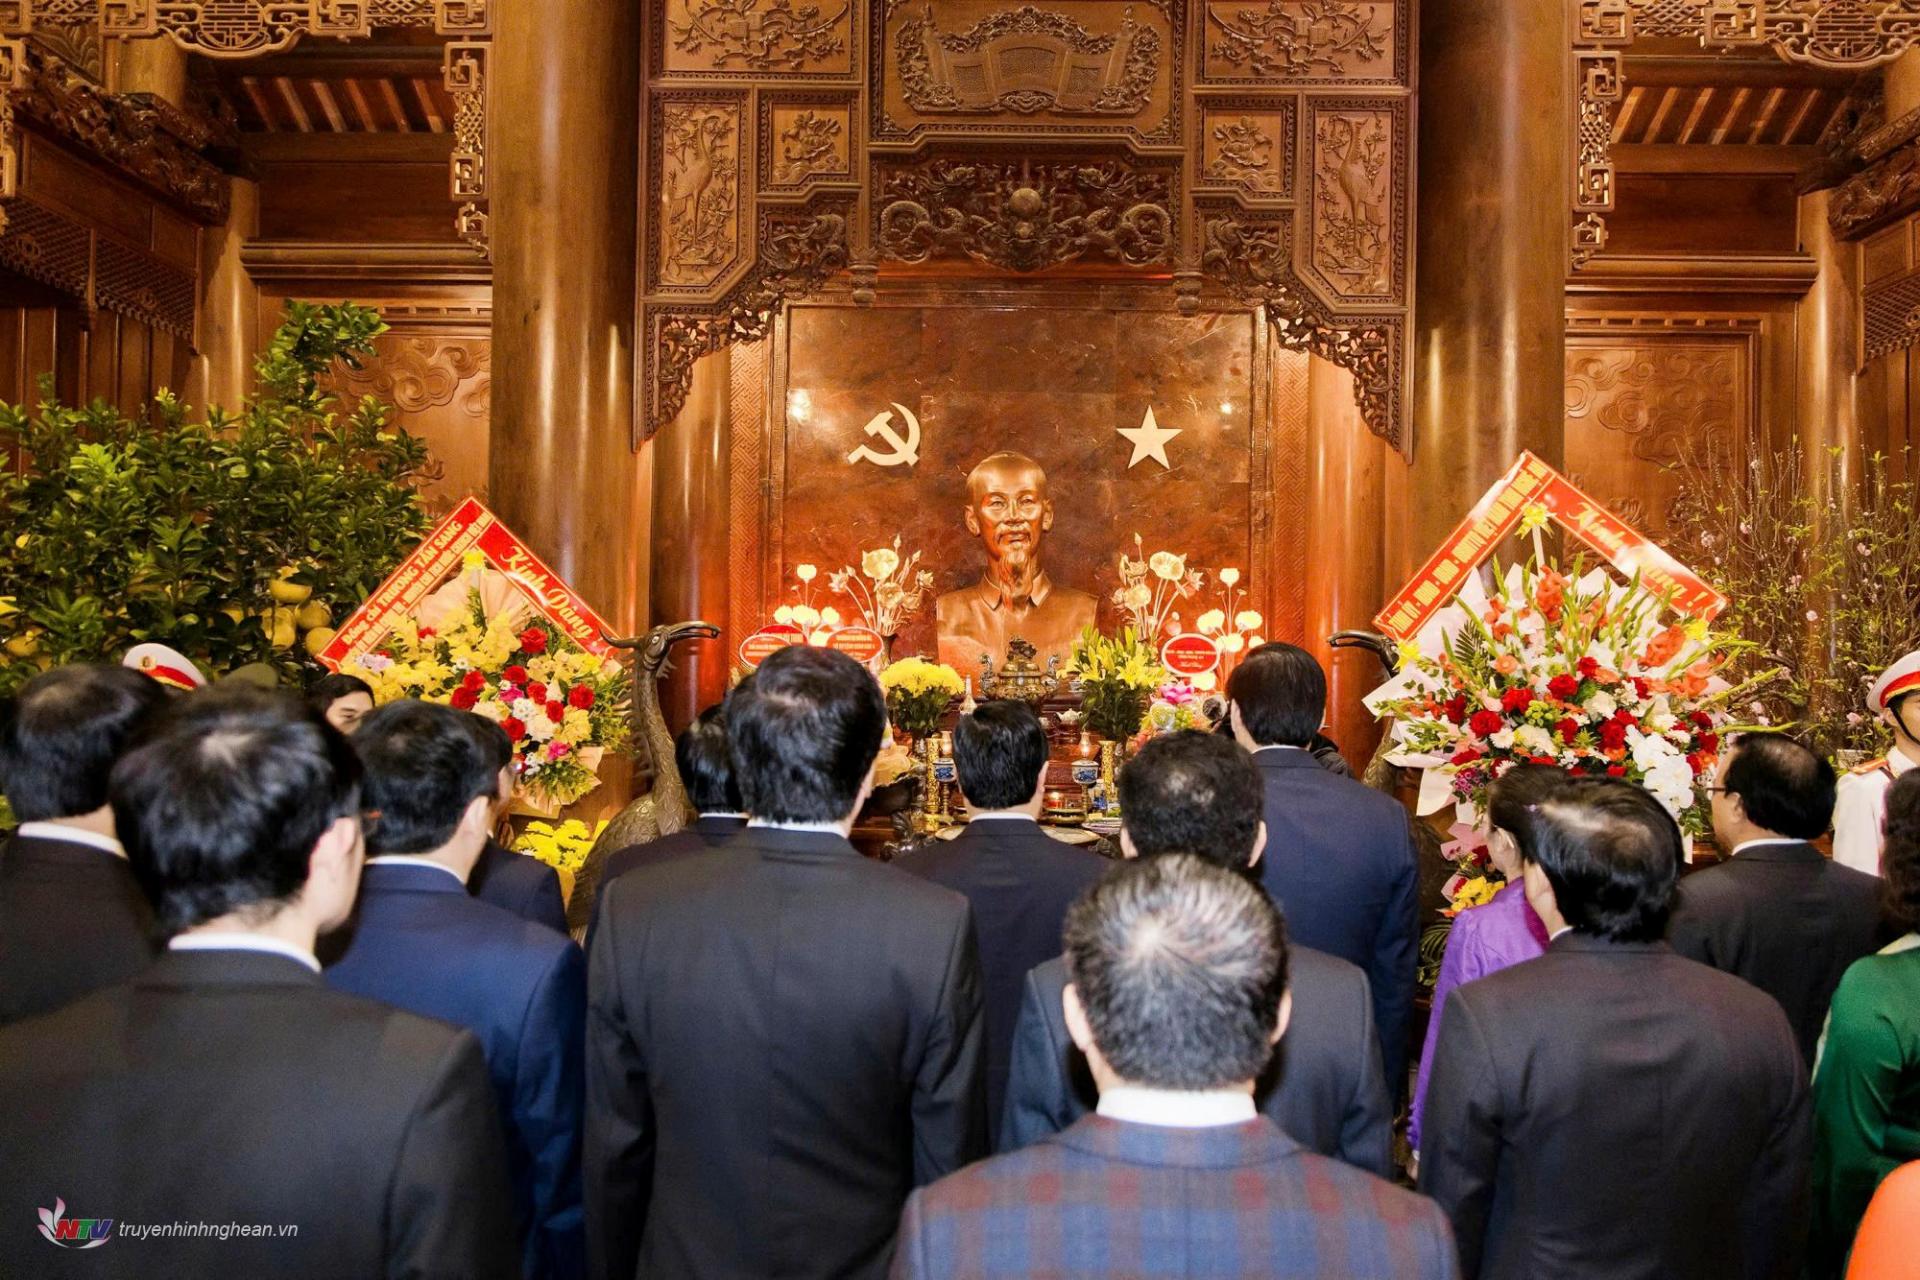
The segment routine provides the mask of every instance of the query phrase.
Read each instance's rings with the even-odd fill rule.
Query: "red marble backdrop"
[[[990,453],[1010,449],[1032,455],[1048,472],[1057,518],[1041,554],[1052,579],[1100,597],[1103,628],[1121,626],[1116,555],[1142,534],[1146,551],[1183,554],[1209,578],[1201,594],[1181,607],[1187,622],[1221,603],[1216,571],[1229,565],[1242,570],[1243,607],[1266,613],[1269,637],[1299,639],[1305,534],[1306,444],[1273,402],[1305,392],[1297,376],[1279,376],[1263,330],[1249,314],[1199,315],[1090,306],[1021,305],[805,306],[792,309],[774,352],[759,527],[756,589],[735,592],[759,600],[763,621],[779,603],[799,599],[792,568],[803,562],[820,566],[813,603],[851,609],[827,591],[826,576],[900,534],[904,551],[921,550],[939,593],[976,580],[985,557],[963,522],[968,470]],[[862,443],[887,453],[862,427],[896,403],[910,409],[923,427],[917,465],[885,467],[847,459]],[[1150,405],[1160,426],[1182,432],[1166,445],[1171,468],[1149,459],[1129,468],[1133,447],[1118,429],[1139,427]],[[934,651],[932,599],[902,634],[896,656]],[[736,641],[752,624],[736,616]]]

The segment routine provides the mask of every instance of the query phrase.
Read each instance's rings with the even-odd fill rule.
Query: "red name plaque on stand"
[[[804,637],[799,628],[783,624],[774,624],[753,633],[742,642],[738,652],[742,662],[750,669],[756,668],[769,657],[782,649],[803,643]]]
[[[1214,671],[1220,664],[1220,650],[1217,641],[1211,637],[1196,633],[1186,633],[1170,637],[1164,644],[1161,651],[1162,666],[1177,676],[1193,677]]]
[[[397,620],[411,615],[429,596],[462,571],[469,551],[477,551],[491,569],[506,579],[544,618],[590,654],[605,655],[609,650],[607,624],[480,501],[469,497],[444,519],[346,621],[317,659],[336,672],[345,661],[378,648]]]
[[[826,647],[847,655],[864,664],[870,663],[882,656],[885,650],[885,641],[875,630],[862,626],[850,626],[834,631],[828,638]]]

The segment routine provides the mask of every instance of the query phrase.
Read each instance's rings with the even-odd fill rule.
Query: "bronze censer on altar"
[[[1016,636],[1009,642],[1006,660],[996,671],[991,654],[982,654],[980,694],[983,699],[1011,699],[1025,701],[1036,709],[1059,690],[1063,682],[1059,671],[1060,661],[1058,655],[1050,656],[1044,671],[1036,663],[1037,651],[1034,645]]]

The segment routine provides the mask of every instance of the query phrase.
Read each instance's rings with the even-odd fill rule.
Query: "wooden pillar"
[[[498,4],[490,148],[494,328],[489,490],[496,512],[617,629],[633,633],[645,624],[650,493],[645,459],[632,448],[634,421],[635,247],[638,197],[640,8],[636,0],[503,0]]]
[[[1547,0],[1422,0],[1421,17],[1417,284],[1413,381],[1414,426],[1408,552],[1416,561],[1430,553],[1521,449],[1531,449],[1558,467],[1563,460],[1564,298],[1571,180],[1569,106],[1571,71],[1566,4]]]
[[[701,709],[726,695],[733,635],[729,617],[730,408],[731,352],[724,349],[697,362],[686,406],[651,442],[653,482],[653,526],[651,546],[651,622],[655,626],[699,619],[722,629],[721,639],[686,643],[674,653],[674,667],[661,689],[662,711],[675,733],[689,724]]]
[[[261,328],[259,290],[240,260],[245,242],[258,234],[259,188],[252,180],[231,179],[231,206],[227,224],[201,232],[201,296],[197,319],[196,354],[185,395],[189,404],[199,408],[217,406],[236,412],[251,392],[254,380],[253,369]]]
[[[1857,312],[1859,287],[1856,245],[1836,240],[1829,221],[1830,190],[1802,196],[1799,206],[1801,247],[1819,263],[1818,276],[1796,310],[1798,368],[1795,415],[1801,464],[1807,484],[1818,501],[1845,500],[1861,477],[1863,460]],[[1835,446],[1845,449],[1837,461],[1828,454]]]
[[[1311,512],[1307,540],[1306,628],[1309,646],[1329,673],[1329,723],[1331,734],[1358,774],[1370,758],[1379,734],[1378,723],[1359,701],[1386,677],[1376,658],[1362,650],[1330,648],[1326,638],[1343,629],[1369,630],[1385,595],[1382,484],[1387,454],[1385,443],[1368,430],[1355,405],[1352,373],[1316,357],[1308,361],[1308,459]]]

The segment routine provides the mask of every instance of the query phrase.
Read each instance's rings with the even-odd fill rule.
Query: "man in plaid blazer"
[[[1289,1010],[1285,929],[1278,912],[1247,879],[1191,855],[1169,855],[1121,866],[1073,906],[1065,928],[1071,984],[1062,997],[1069,1030],[1086,1057],[1101,1095],[1098,1112],[1024,1149],[974,1165],[912,1194],[904,1211],[892,1272],[896,1280],[948,1277],[1116,1277],[1148,1274],[1282,1280],[1455,1280],[1458,1268],[1445,1216],[1430,1202],[1360,1170],[1307,1151],[1254,1109],[1253,1084],[1286,1027]]]

